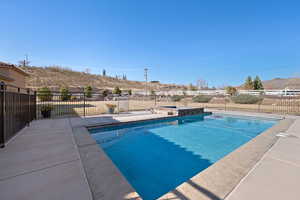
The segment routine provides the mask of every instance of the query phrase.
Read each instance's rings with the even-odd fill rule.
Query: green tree
[[[62,101],[66,101],[71,99],[71,96],[69,92],[68,88],[64,87],[63,88],[62,87],[60,91],[61,95],[61,99]]]
[[[246,89],[250,90],[254,89],[253,82],[251,76],[248,76],[245,82],[244,87]]]
[[[230,95],[231,96],[235,95],[237,93],[237,89],[235,87],[229,86],[227,87],[226,88],[226,93]]]
[[[51,101],[53,96],[52,92],[51,91],[48,87],[42,87],[44,88],[39,88],[37,92],[37,95],[41,102],[42,101]]]
[[[253,86],[254,90],[263,90],[263,88],[264,90],[263,85],[259,77],[260,76],[256,76],[253,82]]]
[[[113,94],[116,94],[121,95],[122,91],[121,90],[118,86],[116,86],[113,91]]]
[[[92,87],[90,86],[86,86],[84,90],[85,95],[87,98],[91,98],[92,96]]]
[[[154,90],[151,90],[151,95],[153,96],[157,95],[156,94]]]

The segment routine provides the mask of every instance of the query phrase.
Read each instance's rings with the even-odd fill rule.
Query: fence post
[[[1,103],[0,108],[0,120],[1,118],[0,123],[0,148],[4,148],[5,146],[5,138],[4,134],[5,130],[5,91],[6,87],[5,89],[5,84],[4,82],[0,82],[0,99]]]
[[[120,114],[120,110],[119,97],[117,99],[118,114],[119,115]]]
[[[34,104],[33,109],[34,107],[33,112],[34,114],[33,119],[37,119],[37,93],[38,92],[34,91],[34,99],[33,106]]]
[[[31,90],[27,89],[28,101],[28,109],[27,122],[27,126],[29,126],[31,119],[31,111],[30,96],[30,91]]]
[[[85,97],[85,92],[83,88],[83,96],[84,106],[83,104],[84,108],[84,118],[86,115],[86,104],[85,106],[86,102]]]

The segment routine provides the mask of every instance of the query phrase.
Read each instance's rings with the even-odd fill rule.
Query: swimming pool
[[[97,142],[143,199],[148,200],[156,199],[181,184],[219,160],[225,156],[275,124],[275,120],[219,115],[203,115],[179,117],[167,119],[138,122],[115,126],[91,129],[90,132],[92,136]]]

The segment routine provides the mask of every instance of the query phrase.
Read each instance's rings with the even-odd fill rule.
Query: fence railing
[[[4,147],[7,142],[20,130],[30,123],[31,121],[35,119],[36,115],[36,94],[28,89],[15,87],[15,86],[5,84],[2,82],[0,82],[0,147]]]
[[[286,114],[300,115],[300,96],[259,96],[262,100],[254,104],[246,104],[236,103],[229,97],[224,95],[220,95],[209,98],[209,102],[194,102],[191,96],[182,96],[179,101],[175,101],[171,96],[154,95],[150,96],[126,96],[121,97],[110,95],[104,97],[102,93],[87,93],[83,90],[80,92],[68,92],[63,94],[59,91],[52,91],[50,93],[37,93],[24,88],[20,88],[0,82],[0,147],[3,147],[16,133],[35,119],[63,117],[100,115],[106,113],[114,114],[141,110],[151,110],[155,107],[167,105],[181,107],[185,106],[192,107],[202,107],[210,109],[231,110],[256,112]]]
[[[111,112],[109,107],[113,107],[113,114],[140,110],[150,110],[155,107],[169,105],[181,107],[189,106],[190,107],[200,107],[223,110],[231,110],[257,112],[270,113],[287,114],[300,115],[300,96],[288,97],[284,96],[274,97],[269,97],[267,96],[261,97],[262,101],[254,104],[248,104],[234,103],[229,96],[219,96],[213,97],[208,103],[198,103],[193,101],[191,97],[187,96],[179,101],[173,101],[172,97],[160,96],[138,96],[116,97],[113,96],[103,97],[101,93],[93,93],[88,96],[83,92],[72,93],[68,93],[68,98],[67,98],[59,92],[53,92],[50,98],[42,100],[38,97],[37,104],[37,118],[41,119],[43,118],[42,111],[46,107],[51,107],[51,117],[85,116],[98,115]]]
[[[40,92],[36,93],[24,88],[20,88],[0,83],[0,146],[2,146],[10,139],[21,129],[28,124],[34,119],[80,116],[85,116],[100,115],[106,113],[121,113],[142,110],[150,110],[155,107],[167,105],[181,107],[185,106],[194,107],[201,107],[213,109],[246,111],[270,113],[287,114],[300,115],[300,96],[279,96],[275,97],[261,96],[262,101],[254,104],[248,104],[234,103],[229,96],[215,96],[210,98],[209,102],[204,103],[194,102],[191,96],[185,96],[178,101],[174,101],[173,97],[156,95],[150,96],[127,96],[119,97],[111,95],[104,97],[102,93],[86,93],[82,90],[81,92],[68,92],[63,94],[59,91],[53,91],[44,94]]]
[[[109,107],[112,107],[111,114],[115,113],[128,112],[129,110],[129,97],[103,97],[101,93],[93,93],[88,95],[84,92],[69,92],[65,94],[62,94],[58,91],[52,91],[51,95],[41,92],[37,92],[37,118],[40,119],[51,117],[51,118],[62,117],[85,116],[98,115],[110,112]],[[46,110],[50,114],[47,116]]]

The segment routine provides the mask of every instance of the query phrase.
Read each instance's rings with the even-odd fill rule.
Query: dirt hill
[[[293,89],[300,89],[300,78],[275,78],[275,79],[264,81],[263,80],[263,85],[265,89],[282,89],[286,88]]]
[[[120,79],[112,77],[98,75],[75,71],[70,69],[55,66],[49,67],[31,67],[22,67],[23,70],[30,74],[30,77],[26,81],[26,87],[33,88],[34,89],[47,86],[53,90],[57,90],[61,87],[66,86],[74,90],[90,85],[95,89],[105,89],[103,88],[111,89],[117,86],[123,89],[127,89],[138,90],[145,89],[145,82],[125,80]],[[179,89],[185,87],[180,85],[168,84],[161,84],[158,82],[153,83],[148,83],[149,91],[150,89],[157,90],[164,90]]]

